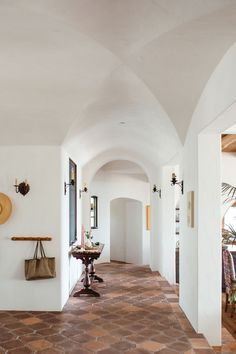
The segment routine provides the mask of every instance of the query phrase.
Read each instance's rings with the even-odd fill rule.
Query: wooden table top
[[[95,256],[100,255],[104,247],[104,244],[100,244],[99,246],[96,246],[92,248],[82,248],[81,246],[77,246],[74,248],[73,248],[71,253],[74,257],[78,258],[80,256]]]

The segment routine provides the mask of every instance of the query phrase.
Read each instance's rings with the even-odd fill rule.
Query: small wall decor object
[[[150,228],[151,225],[150,224],[150,205],[147,205],[146,208],[146,230],[150,230],[151,226]]]
[[[81,200],[82,194],[83,193],[85,192],[86,194],[88,192],[88,188],[87,188],[86,184],[84,184],[84,188],[79,190],[79,197]]]
[[[187,194],[187,221],[188,227],[193,228],[194,228],[194,193],[193,191],[189,191]]]
[[[28,185],[27,179],[24,181],[18,184],[17,179],[15,179],[15,183],[14,185],[16,193],[20,193],[24,196],[29,192],[30,188],[29,183]]]
[[[0,224],[4,224],[9,218],[11,214],[12,210],[12,205],[11,201],[9,197],[3,193],[0,193]]]
[[[178,181],[175,173],[172,173],[171,185],[173,186],[175,185],[179,185],[179,187],[181,188],[181,192],[183,195],[184,191],[184,181],[182,180],[183,181]]]
[[[153,193],[158,193],[159,197],[160,199],[161,197],[161,189],[158,189],[155,183],[153,186]]]

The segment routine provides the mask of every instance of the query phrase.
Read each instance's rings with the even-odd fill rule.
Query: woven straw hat
[[[6,222],[10,216],[12,211],[12,204],[10,198],[6,195],[2,193],[0,193],[0,224],[2,224]]]

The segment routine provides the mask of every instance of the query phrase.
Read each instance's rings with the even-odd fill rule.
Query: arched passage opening
[[[150,245],[149,238],[149,231],[144,229],[143,221],[143,205],[141,201],[128,198],[116,198],[110,202],[110,255],[111,261],[117,261],[126,263],[130,263],[142,265],[144,260],[148,258],[149,249],[148,244]]]
[[[97,228],[91,229],[95,240],[104,243],[105,247],[101,258],[101,262],[110,262],[114,255],[114,236],[120,234],[119,243],[116,238],[115,246],[120,247],[120,253],[126,243],[130,251],[123,253],[122,259],[115,259],[134,263],[145,264],[150,264],[150,231],[146,229],[146,207],[150,205],[150,182],[144,170],[137,164],[131,161],[123,160],[116,160],[107,163],[100,168],[94,176],[90,184],[90,196],[97,196],[98,208],[98,213]],[[136,250],[132,249],[131,245],[135,237],[136,233],[138,240]],[[87,208],[85,204],[84,209]],[[130,236],[126,237],[128,233]]]

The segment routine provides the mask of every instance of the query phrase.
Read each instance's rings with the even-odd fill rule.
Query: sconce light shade
[[[161,199],[161,189],[158,189],[155,183],[153,186],[153,193],[158,193],[158,194]]]
[[[16,193],[19,193],[23,195],[24,196],[29,192],[30,188],[29,184],[28,183],[26,179],[25,181],[20,183],[19,185],[16,178],[14,186],[15,188]]]
[[[181,188],[181,192],[183,195],[184,191],[184,181],[182,180],[183,181],[178,181],[175,173],[172,173],[171,185],[173,186],[175,185],[179,185],[179,187]]]

